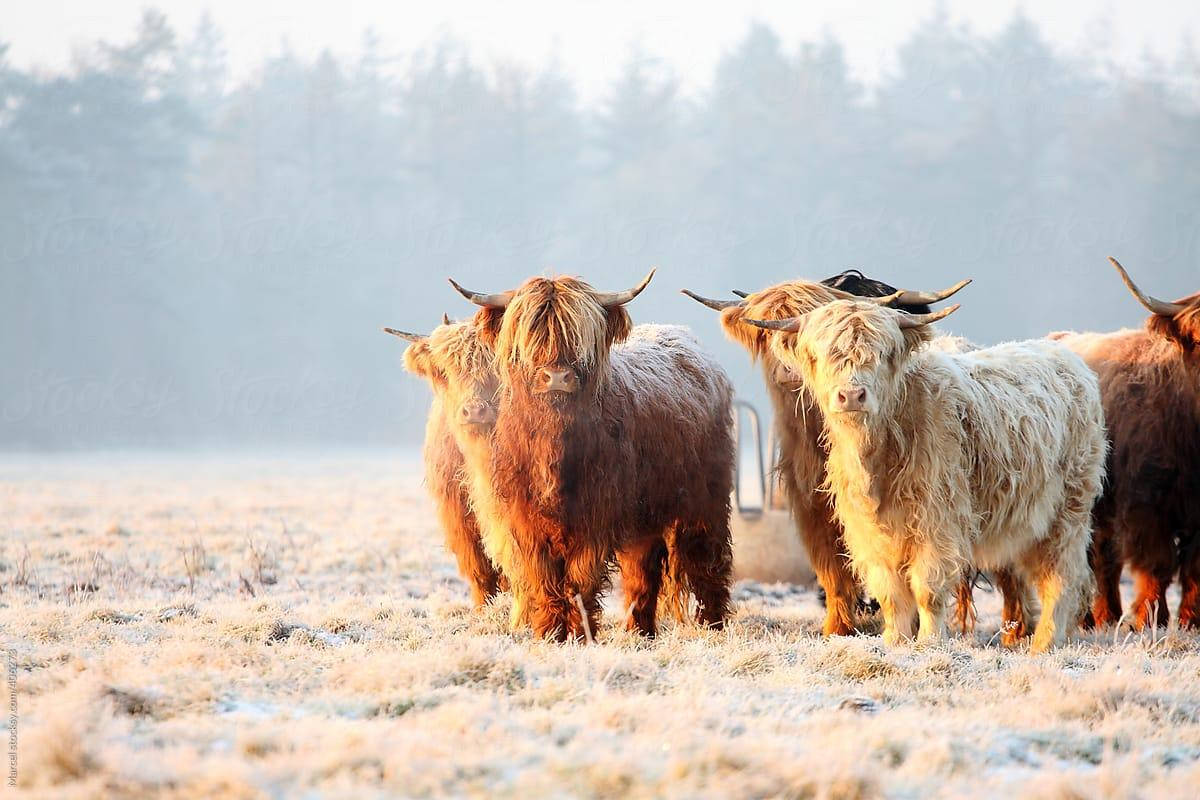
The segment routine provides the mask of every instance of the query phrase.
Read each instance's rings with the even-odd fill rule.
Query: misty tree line
[[[656,263],[660,276],[633,310],[635,320],[690,323],[721,356],[747,395],[758,394],[745,356],[722,342],[711,314],[675,294],[682,285],[713,294],[753,288],[796,275],[819,277],[853,266],[903,284],[930,287],[974,275],[954,329],[983,341],[1038,335],[1056,327],[1112,328],[1141,318],[1103,264],[1114,253],[1155,292],[1173,297],[1200,288],[1200,63],[1192,50],[1129,75],[1113,67],[1098,41],[1086,57],[1058,52],[1025,17],[986,37],[956,26],[936,12],[916,29],[876,87],[854,81],[837,40],[785,43],[768,27],[753,26],[700,92],[686,93],[669,70],[649,55],[631,52],[602,100],[584,104],[559,63],[535,69],[480,63],[452,40],[399,56],[368,32],[356,59],[303,61],[285,50],[267,58],[252,78],[231,85],[219,29],[206,17],[194,31],[180,34],[161,13],[148,12],[128,42],[97,44],[61,75],[19,70],[0,55],[0,446],[34,447],[325,442],[384,444],[418,440],[427,396],[423,385],[399,375],[399,343],[377,331],[383,323],[419,331],[469,309],[446,288],[445,276],[492,291],[549,268],[585,276],[608,289],[630,284]]]

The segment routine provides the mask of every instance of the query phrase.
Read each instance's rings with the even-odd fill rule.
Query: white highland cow
[[[1036,589],[1042,605],[1031,649],[1040,653],[1061,642],[1076,623],[1080,601],[1090,583],[1087,555],[1091,534],[1091,509],[1101,490],[1107,447],[1097,378],[1081,359],[1059,343],[1042,340],[1003,344],[968,352],[947,352],[923,346],[931,337],[926,325],[958,309],[957,305],[932,314],[912,315],[858,301],[838,301],[787,321],[747,321],[778,332],[771,345],[777,357],[800,373],[824,414],[829,449],[826,482],[834,497],[853,567],[882,606],[887,644],[911,637],[914,604],[919,622],[918,642],[943,637],[947,600],[966,564],[991,570],[1009,568]]]

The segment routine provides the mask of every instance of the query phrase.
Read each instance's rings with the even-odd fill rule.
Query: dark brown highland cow
[[[434,392],[427,424],[423,451],[426,485],[433,498],[448,547],[455,556],[461,573],[469,583],[475,604],[480,607],[504,587],[503,579],[484,551],[479,529],[470,498],[470,485],[464,453],[477,448],[485,459],[489,450],[488,440],[496,418],[495,397],[498,386],[490,348],[480,342],[470,323],[452,323],[444,317],[444,323],[427,336],[387,328],[383,330],[413,343],[404,353],[404,363],[407,370],[428,380]]]
[[[899,290],[850,270],[816,284],[808,281],[788,281],[747,295],[741,300],[711,300],[685,290],[690,297],[721,313],[721,324],[727,336],[745,346],[754,360],[761,362],[774,411],[780,446],[779,474],[801,537],[826,599],[825,635],[849,635],[855,631],[855,614],[860,589],[848,565],[845,547],[829,494],[818,490],[825,478],[825,451],[821,443],[824,422],[820,412],[798,376],[777,360],[769,349],[770,332],[742,323],[742,319],[779,320],[797,317],[835,300],[874,297],[910,313],[928,313],[930,304],[945,299],[966,285],[967,280],[942,292],[930,293]]]
[[[1108,334],[1061,332],[1050,335],[1078,353],[1099,376],[1111,447],[1105,491],[1094,511],[1095,523],[1092,558],[1097,585],[1092,622],[1100,627],[1122,618],[1119,580],[1123,563],[1128,562],[1137,586],[1131,621],[1138,629],[1149,623],[1164,626],[1169,620],[1166,591],[1177,570],[1183,591],[1178,615],[1180,627],[1200,627],[1200,292],[1170,303],[1143,294],[1116,260],[1109,258],[1130,291],[1151,314],[1142,330],[1123,330]]]
[[[483,337],[493,346],[501,384],[490,471],[474,494],[488,551],[511,581],[515,596],[539,636],[590,638],[595,630],[611,560],[615,554],[621,570],[629,627],[651,636],[655,633],[657,601],[668,556],[697,601],[699,621],[719,627],[727,616],[732,559],[728,520],[734,453],[730,420],[732,390],[726,375],[685,329],[672,326],[639,326],[633,333],[625,307],[649,282],[650,275],[634,289],[615,293],[599,292],[577,278],[533,278],[511,293],[485,295],[455,288],[482,307],[474,320]]]

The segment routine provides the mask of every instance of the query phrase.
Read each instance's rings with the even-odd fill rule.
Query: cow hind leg
[[[619,552],[617,558],[620,570],[626,607],[629,611],[626,628],[653,637],[656,633],[656,617],[658,600],[663,581],[663,572],[667,554],[666,544],[661,535],[642,538],[630,543]]]
[[[676,526],[674,543],[678,568],[697,599],[696,620],[707,627],[722,628],[729,612],[732,571],[732,547],[727,514],[723,512],[707,522],[682,523]]]
[[[1135,585],[1135,597],[1131,610],[1132,614],[1131,625],[1139,631],[1148,625],[1166,628],[1170,617],[1166,594],[1177,565],[1177,554],[1172,534],[1162,517],[1148,510],[1130,515],[1125,522],[1125,530],[1128,561]]]
[[[1042,610],[1031,643],[1031,653],[1044,653],[1062,642],[1074,629],[1078,621],[1078,614],[1088,581],[1087,551],[1090,534],[1086,520],[1074,515],[1054,524],[1049,537],[1036,545],[1025,555],[1022,565],[1036,587]]]
[[[1169,623],[1169,608],[1167,604],[1166,592],[1171,580],[1173,571],[1169,568],[1147,569],[1132,567],[1135,587],[1135,598],[1132,608],[1133,615],[1130,623],[1135,630],[1142,630],[1148,625],[1156,627],[1166,627]]]

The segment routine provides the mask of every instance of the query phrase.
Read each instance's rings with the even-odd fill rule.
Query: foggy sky
[[[419,331],[474,310],[447,286],[447,276],[484,291],[507,290],[532,274],[573,273],[606,290],[628,287],[656,265],[657,278],[628,308],[635,322],[688,324],[727,369],[741,395],[763,404],[762,379],[743,351],[721,335],[715,314],[678,294],[683,287],[712,296],[855,268],[898,285],[929,290],[974,277],[944,329],[985,344],[1066,329],[1108,330],[1141,324],[1144,316],[1104,259],[1115,254],[1149,293],[1171,299],[1200,289],[1200,60],[1164,53],[1158,69],[1124,70],[1110,63],[1112,33],[1079,19],[1009,16],[965,30],[952,15],[857,12],[836,27],[767,8],[778,24],[691,16],[684,37],[667,13],[587,5],[574,18],[547,8],[497,20],[480,11],[458,16],[460,38],[427,35],[436,23],[351,4],[335,17],[264,4],[214,5],[213,27],[196,27],[194,6],[131,18],[52,3],[26,9],[2,33],[0,57],[0,448],[334,445],[372,446],[419,443],[430,399],[426,385],[401,370],[402,343],[380,332],[381,325]],[[83,36],[70,72],[29,70],[56,57],[37,25],[54,12],[64,21],[51,41]],[[345,50],[328,58],[304,49],[261,51],[301,22]],[[1182,31],[1182,16],[1143,2],[1133,30]],[[869,29],[887,44],[886,69],[868,86],[860,78]],[[497,62],[488,51],[500,46],[522,52],[523,68]],[[380,22],[376,40],[357,39],[370,19]]]
[[[181,29],[191,29],[206,10],[225,31],[232,78],[243,79],[260,66],[264,55],[288,46],[300,57],[313,58],[326,47],[341,58],[359,52],[365,29],[374,29],[396,53],[416,49],[447,35],[468,43],[481,65],[510,61],[534,68],[553,58],[559,61],[587,99],[602,94],[633,46],[675,71],[688,91],[706,85],[721,55],[736,45],[754,21],[769,25],[786,40],[817,39],[829,33],[843,43],[853,76],[872,83],[895,66],[895,50],[936,7],[944,8],[952,22],[989,36],[1002,28],[1017,10],[1029,17],[1055,46],[1080,55],[1101,56],[1132,70],[1140,66],[1147,51],[1170,61],[1190,38],[1200,33],[1200,4],[1158,0],[1130,3],[1060,0],[1049,3],[964,0],[896,3],[826,0],[698,4],[687,0],[583,2],[456,0],[434,3],[351,0],[337,3],[284,0],[177,0],[158,4]],[[6,14],[0,38],[11,43],[15,64],[60,69],[69,64],[73,50],[99,39],[118,42],[134,27],[147,3],[143,0],[52,0],[21,4]],[[1103,53],[1088,53],[1098,39],[1107,42]]]

